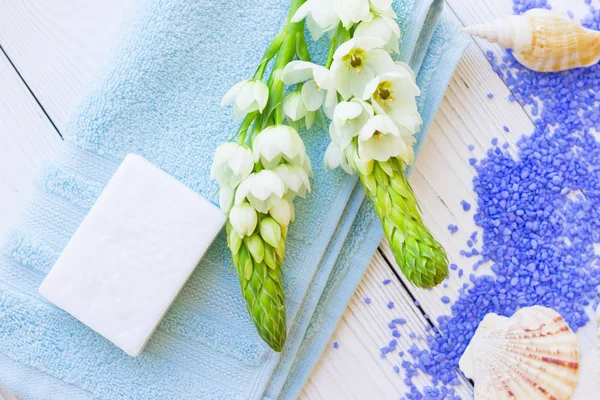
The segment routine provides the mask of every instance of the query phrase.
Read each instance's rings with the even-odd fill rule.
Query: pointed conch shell
[[[560,314],[550,309],[538,306],[521,309],[510,318],[503,317],[492,313],[485,316],[459,362],[460,368],[466,376],[473,379],[475,383],[475,400],[566,400],[570,398],[577,383],[579,366],[579,348],[577,338]]]
[[[532,9],[521,15],[485,24],[468,27],[462,30],[467,33],[487,40],[496,43],[505,48],[512,48],[517,61],[532,70],[542,72],[554,72],[593,65],[600,61],[600,32],[584,28],[568,18],[544,9]]]

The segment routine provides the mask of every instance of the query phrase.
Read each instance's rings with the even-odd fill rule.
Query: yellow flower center
[[[393,98],[391,88],[391,84],[388,82],[384,81],[379,84],[377,90],[377,94],[380,99],[385,102],[389,100],[389,101],[393,101]]]
[[[347,64],[348,68],[348,69],[353,68],[357,69],[359,72],[363,62],[363,55],[364,51],[361,49],[353,49],[345,56],[344,56],[342,60]]]
[[[383,133],[377,130],[376,130],[374,134],[373,135],[377,141],[379,144],[381,140],[381,138],[383,135]]]

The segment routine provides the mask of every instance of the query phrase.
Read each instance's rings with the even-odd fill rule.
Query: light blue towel
[[[215,201],[216,183],[209,180],[209,166],[216,145],[229,139],[237,127],[230,112],[219,107],[221,97],[234,82],[252,75],[261,53],[286,19],[287,1],[227,1],[147,0],[138,3],[122,33],[122,37],[66,131],[64,150],[43,174],[36,195],[0,257],[0,384],[28,399],[134,398],[139,399],[219,399],[294,398],[299,391],[327,342],[381,238],[381,229],[355,178],[319,168],[329,138],[325,131],[302,132],[315,172],[312,195],[297,202],[297,220],[289,232],[284,271],[289,329],[289,339],[282,356],[269,350],[255,332],[240,295],[237,275],[230,271],[231,263],[224,235],[220,235],[193,274],[140,357],[133,359],[67,314],[41,298],[36,289],[124,156],[131,151],[142,155],[206,197]],[[454,23],[444,18],[433,34],[442,1],[401,0],[396,6],[404,33],[402,57],[417,67],[423,64],[418,79],[424,94],[419,101],[427,129],[466,42],[457,36]],[[323,59],[327,48],[323,42],[311,46],[315,60]]]

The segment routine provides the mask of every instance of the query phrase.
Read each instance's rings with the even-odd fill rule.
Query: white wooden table
[[[392,272],[396,268],[386,243],[382,243],[320,361],[301,395],[306,399],[399,399],[406,391],[402,376],[393,371],[392,366],[399,364],[400,358],[391,352],[385,360],[380,358],[378,350],[392,340],[387,323],[398,315],[408,319],[399,347],[409,347],[408,332],[425,334],[426,320],[422,313],[427,312],[435,323],[437,315],[449,314],[449,306],[439,302],[443,295],[456,299],[459,287],[467,280],[472,262],[458,254],[475,228],[471,212],[464,212],[460,204],[461,199],[477,204],[472,188],[473,169],[468,164],[468,157],[482,158],[494,136],[513,145],[521,135],[533,131],[532,118],[516,103],[508,102],[509,89],[491,69],[484,52],[489,49],[500,54],[499,48],[480,41],[473,41],[453,77],[416,165],[411,181],[424,213],[425,222],[447,250],[450,260],[466,271],[461,280],[453,270],[447,288],[439,287],[431,291],[418,290]],[[58,151],[62,142],[60,134],[86,86],[109,49],[130,0],[0,0],[0,158],[0,239],[17,220],[33,190],[33,181],[40,167]],[[447,7],[465,26],[511,15],[512,0],[447,0]],[[465,382],[456,390],[464,399],[471,398],[470,383]],[[447,224],[456,224],[460,229],[456,234],[450,235]],[[568,2],[555,0],[554,6],[567,7]],[[427,377],[419,376],[415,381],[427,385]],[[392,300],[397,306],[390,310],[385,305]],[[476,273],[489,273],[484,264]],[[413,299],[419,299],[421,309],[414,306]],[[364,304],[364,297],[371,297],[371,305]],[[510,126],[510,133],[503,132],[502,125]],[[467,149],[470,143],[475,146],[473,153]],[[338,350],[331,347],[334,341],[339,343]],[[495,95],[493,101],[487,98],[488,92]],[[391,279],[391,283],[383,285],[384,279]],[[577,7],[571,4],[569,8],[576,12]]]

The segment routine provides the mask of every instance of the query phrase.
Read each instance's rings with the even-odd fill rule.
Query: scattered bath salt
[[[488,99],[492,99],[494,98],[494,94],[492,93],[488,93],[487,95]]]
[[[468,160],[470,165],[473,166],[477,163],[477,159],[475,158],[469,158],[469,160]]]
[[[403,318],[396,318],[398,319],[394,319],[393,321],[395,324],[402,325],[406,324],[407,320]]]
[[[396,373],[399,373],[400,371],[400,367],[396,365],[395,366],[394,364],[393,369]]]
[[[394,304],[391,300],[387,305],[387,308],[390,309],[394,308]]]
[[[340,348],[339,347],[339,346],[338,342],[334,342],[333,344],[333,348],[336,349]]]
[[[410,332],[409,335],[410,338],[412,339],[416,339],[416,334],[414,332]]]
[[[472,151],[473,151],[475,147],[474,146],[473,144],[469,144],[468,147],[469,150]]]
[[[384,285],[388,285],[391,281],[390,279],[386,279],[382,282]]]
[[[441,297],[441,299],[442,303],[447,304],[451,303],[450,302],[450,298],[448,296],[445,296]]]
[[[491,142],[493,146],[497,146],[498,142],[498,139],[497,138],[493,138]]]
[[[420,306],[420,302],[417,300],[414,301],[415,306],[419,307]]]
[[[568,9],[567,14],[570,19],[573,19],[574,18],[574,14],[570,9],[569,11]],[[591,3],[591,0],[590,1]]]
[[[509,143],[504,143],[502,146],[503,149],[508,149],[509,145]]]
[[[533,132],[521,138],[513,147],[518,156],[514,157],[504,147],[490,149],[476,167],[477,174],[473,182],[478,201],[474,221],[482,230],[482,245],[478,262],[490,264],[492,275],[469,276],[470,283],[464,283],[451,307],[451,315],[437,317],[439,332],[419,348],[414,343],[409,352],[411,361],[405,359],[401,364],[410,392],[404,396],[408,399],[454,399],[453,385],[459,385],[457,372],[458,362],[481,320],[490,312],[510,317],[519,308],[534,305],[546,306],[559,312],[575,332],[589,321],[584,309],[595,300],[600,283],[600,258],[594,251],[594,245],[600,243],[600,143],[595,136],[600,130],[600,65],[557,73],[539,73],[526,69],[516,61],[510,51],[499,61],[490,50],[485,53],[511,92],[509,99],[527,107],[535,118]],[[551,8],[546,0],[513,0],[513,12],[520,14],[532,8]],[[582,25],[600,31],[600,11],[590,7],[590,13],[581,19]],[[418,389],[412,380],[418,371],[429,374],[434,386]],[[460,268],[458,276],[465,274]]]
[[[364,303],[368,305],[369,304],[371,304],[371,299],[369,297],[365,297],[364,299]]]
[[[504,125],[503,128],[504,131],[508,133],[509,131],[510,133],[510,130],[508,126]]]
[[[452,270],[456,270],[458,268],[457,264],[451,263],[450,265],[450,269]]]
[[[469,211],[471,207],[470,203],[466,202],[468,201],[462,200],[461,201],[461,205],[464,211]]]
[[[458,276],[459,278],[462,277],[464,272],[463,269],[460,269],[458,273]]]
[[[399,331],[397,330],[393,330],[392,335],[394,337],[399,338],[401,335]]]
[[[457,225],[449,224],[448,227],[448,229],[451,233],[452,234],[456,233],[458,230],[459,229]]]

